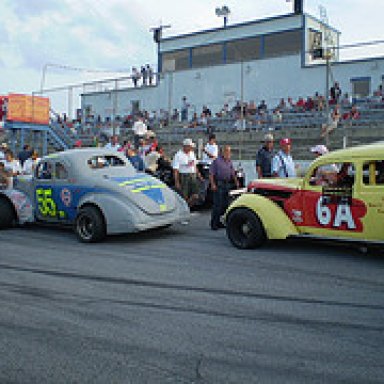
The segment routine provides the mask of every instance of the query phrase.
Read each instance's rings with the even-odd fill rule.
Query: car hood
[[[303,180],[302,178],[274,178],[270,179],[265,179],[255,180],[248,184],[248,189],[249,191],[257,189],[280,190],[284,190],[291,191],[301,189],[302,184]]]
[[[110,177],[106,180],[112,185],[114,190],[127,196],[131,202],[147,213],[154,215],[170,212],[176,208],[177,201],[177,197],[176,193],[159,180],[146,174],[138,174],[132,177]]]

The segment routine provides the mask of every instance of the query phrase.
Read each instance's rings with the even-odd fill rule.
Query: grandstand
[[[77,141],[87,146],[115,132],[121,135],[121,140],[132,138],[131,128],[134,116],[139,113],[145,115],[151,128],[155,130],[161,143],[172,153],[178,148],[183,138],[190,135],[195,141],[206,141],[207,133],[214,131],[220,143],[232,144],[235,158],[254,159],[255,152],[266,132],[272,132],[278,138],[288,136],[294,140],[293,153],[296,159],[307,159],[309,146],[324,142],[332,149],[380,140],[384,132],[384,111],[383,94],[373,94],[384,82],[384,58],[364,58],[342,62],[339,57],[340,31],[311,15],[304,13],[299,1],[295,1],[295,12],[289,14],[165,38],[157,33],[158,55],[157,71],[153,83],[136,86],[131,76],[85,83],[81,85],[81,119],[63,122],[55,112],[51,109],[49,125],[42,134],[43,138],[42,152],[71,148]],[[325,101],[329,93],[329,86],[339,82],[343,94],[349,94],[350,104],[342,106],[341,115],[347,114],[352,103],[357,103],[360,115],[358,119],[341,118],[336,129],[324,138],[320,137],[321,130],[329,121],[329,115],[333,107],[325,103],[324,108],[289,108],[281,110],[281,121],[273,118],[272,112],[278,105],[282,97],[295,100],[313,98],[319,94]],[[264,114],[234,112],[236,105],[257,104],[264,99],[269,107]],[[180,111],[184,96],[188,102],[187,121],[171,118],[174,110]],[[20,143],[24,141],[23,126],[7,126],[12,129],[13,141]],[[72,104],[74,85],[68,87],[68,105]],[[206,105],[213,113],[201,119],[200,113]],[[221,114],[224,105],[228,105],[229,113]],[[197,121],[192,123],[195,113]],[[70,117],[74,111],[68,111]]]

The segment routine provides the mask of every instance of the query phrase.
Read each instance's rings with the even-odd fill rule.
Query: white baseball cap
[[[310,152],[315,153],[322,155],[323,155],[329,152],[326,146],[324,145],[316,145],[310,149]]]
[[[192,140],[193,139],[187,138],[183,140],[183,146],[188,146],[195,147],[195,145]]]

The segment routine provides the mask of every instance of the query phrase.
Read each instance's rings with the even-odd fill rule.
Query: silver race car
[[[12,189],[0,189],[0,228],[10,227],[16,223],[38,222],[73,225],[78,238],[84,242],[97,242],[103,240],[106,235],[141,231],[161,227],[188,220],[190,215],[189,208],[183,199],[159,180],[143,173],[137,173],[128,160],[121,154],[113,150],[89,148],[78,149],[52,154],[40,160],[32,176],[19,176],[15,178]]]

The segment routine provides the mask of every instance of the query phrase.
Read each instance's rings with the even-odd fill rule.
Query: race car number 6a
[[[337,204],[336,211],[333,218],[332,210],[327,206],[323,204],[323,199],[321,196],[318,200],[316,208],[316,216],[319,224],[323,226],[327,226],[333,222],[333,227],[337,228],[341,227],[341,225],[345,223],[348,229],[356,229],[356,225],[352,215],[351,209],[349,205],[345,204]]]

